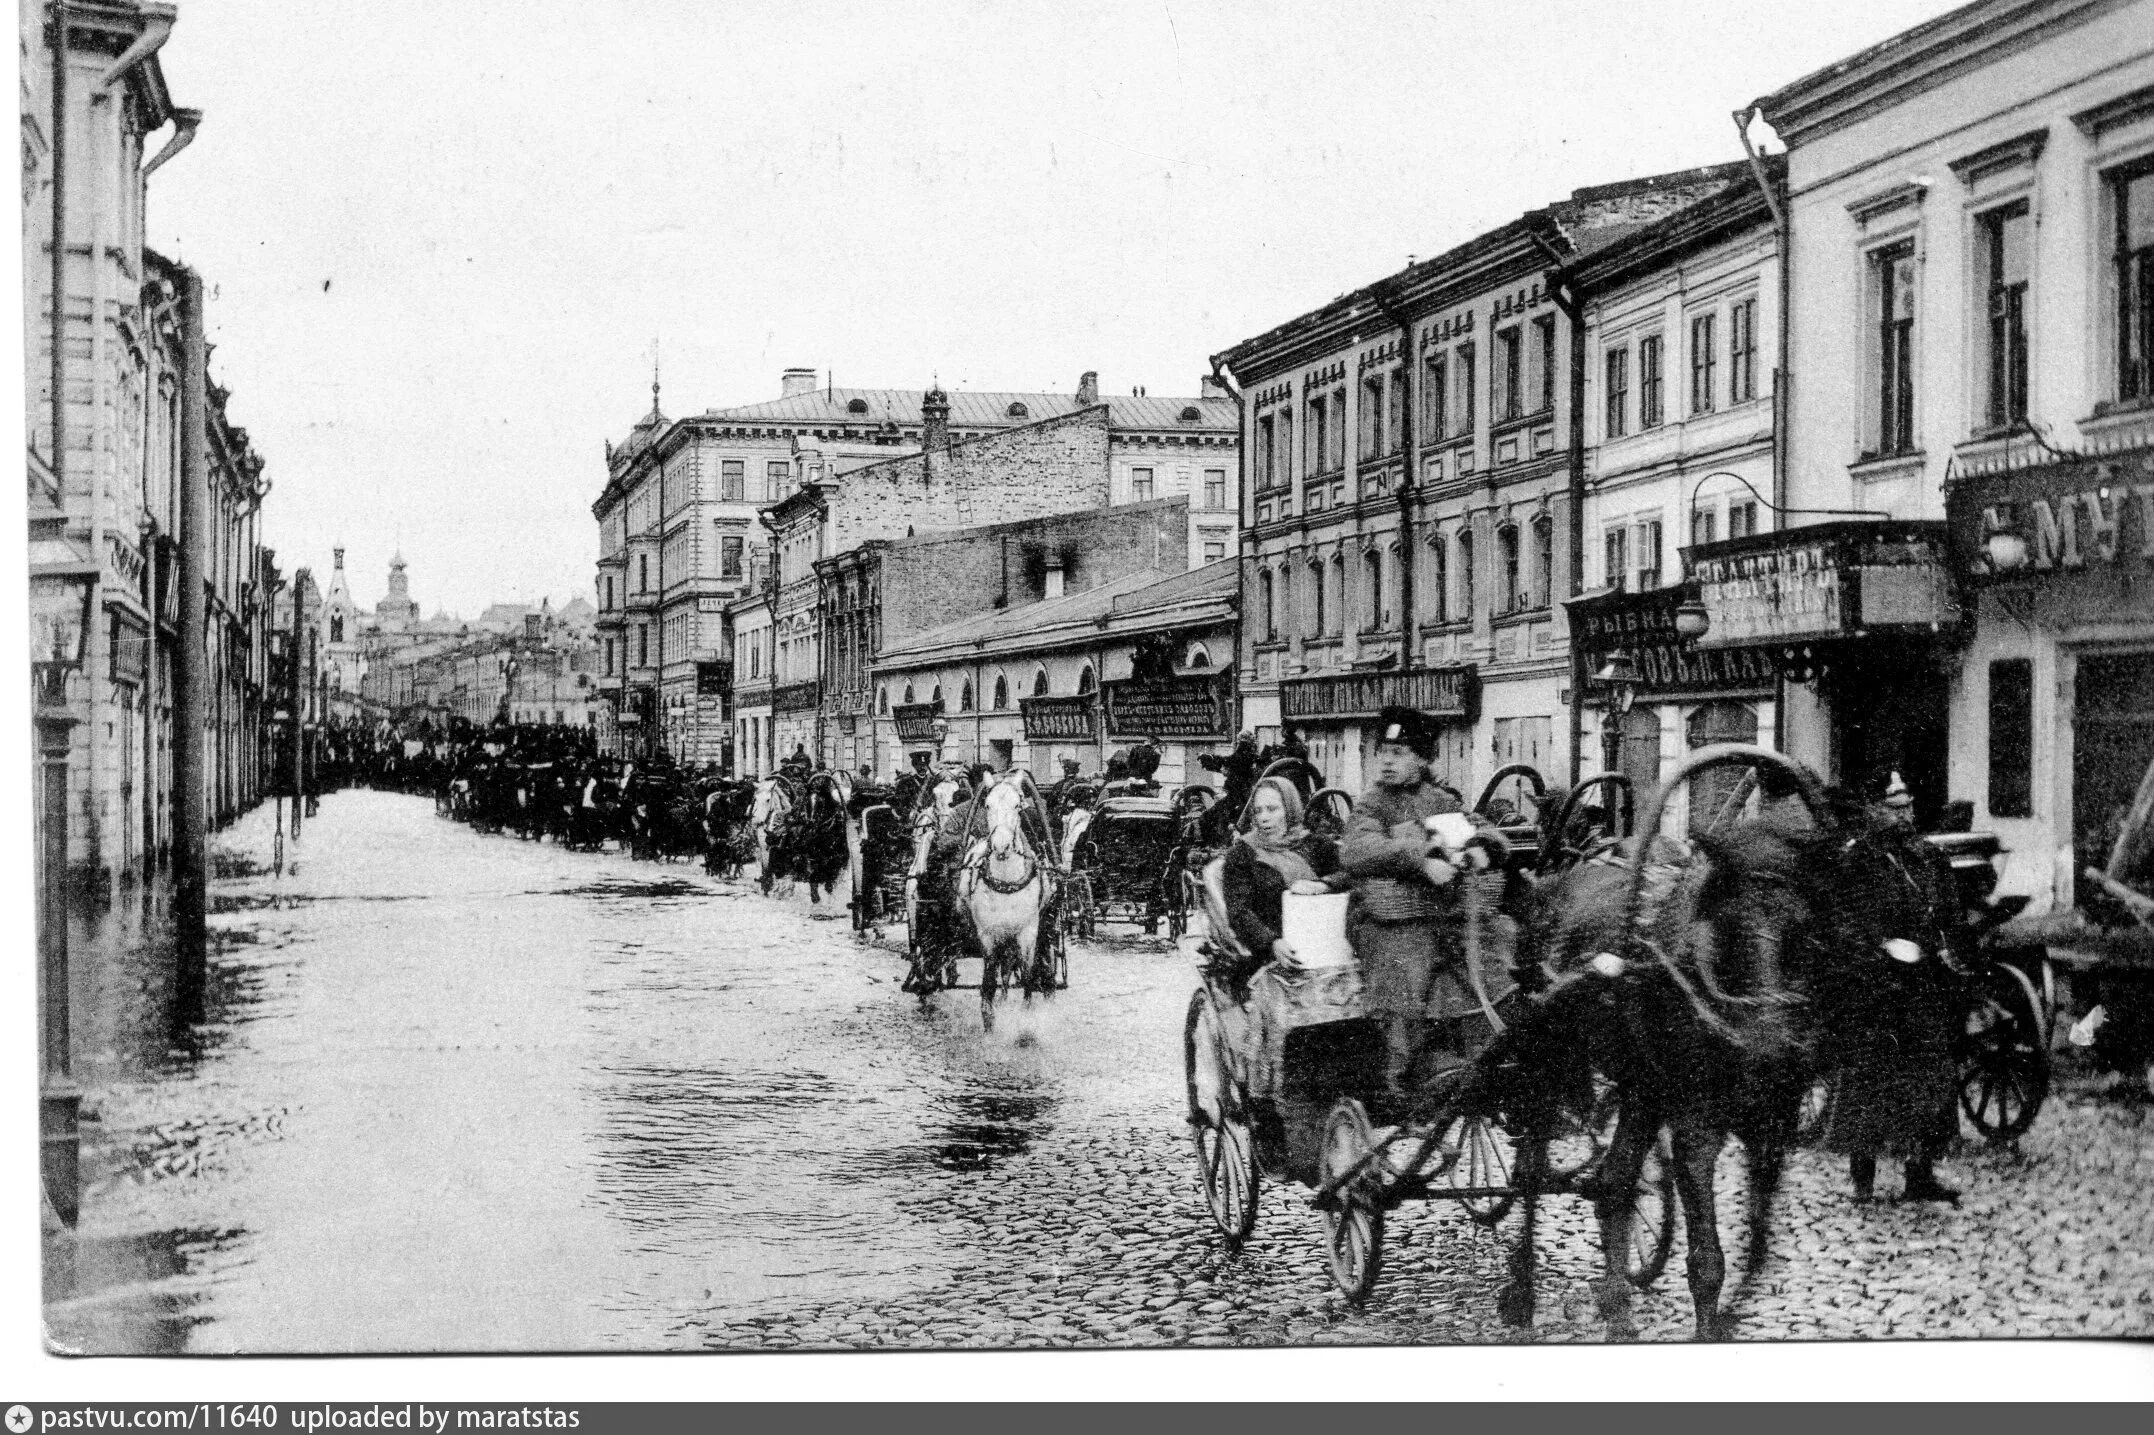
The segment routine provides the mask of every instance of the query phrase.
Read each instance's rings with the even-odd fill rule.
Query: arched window
[[[1259,571],[1260,631],[1263,642],[1276,641],[1277,634],[1274,583],[1272,572],[1268,569]]]
[[[1037,668],[1033,684],[1032,697],[1043,697],[1049,695],[1049,681],[1046,669],[1042,666]]]
[[[1332,636],[1343,635],[1345,610],[1345,567],[1343,553],[1335,553],[1332,558],[1329,566],[1327,603],[1330,621],[1327,633]]]
[[[959,699],[959,712],[972,712],[974,703],[974,693],[972,681],[968,678],[963,682]]]
[[[942,691],[938,682],[933,687],[928,700],[930,704],[939,706],[943,700]]]
[[[993,690],[993,708],[997,711],[1008,710],[1009,704],[1008,684],[1006,676],[998,673]]]
[[[1086,665],[1080,672],[1076,690],[1079,695],[1087,695],[1094,691],[1096,684],[1093,670],[1090,665]]]
[[[1470,529],[1461,528],[1456,538],[1457,552],[1456,559],[1458,590],[1458,618],[1463,621],[1472,621],[1475,611],[1475,560],[1473,535]]]
[[[1515,612],[1526,605],[1522,583],[1519,531],[1515,525],[1505,524],[1497,529],[1497,576],[1499,584],[1494,611],[1500,613]]]
[[[1544,514],[1535,519],[1532,526],[1533,555],[1535,592],[1535,606],[1545,608],[1550,607],[1555,589],[1554,574],[1553,524],[1550,516]]]
[[[1363,554],[1364,612],[1363,631],[1378,631],[1383,625],[1383,558],[1380,550],[1372,547]]]
[[[332,614],[330,621],[330,642],[335,643],[341,643],[344,639],[344,620],[342,614]]]
[[[915,690],[912,684],[908,682],[904,690],[903,699],[904,704],[910,706],[915,704]]]
[[[1211,660],[1207,647],[1201,643],[1192,643],[1185,654],[1184,667],[1193,670],[1210,670]]]
[[[889,695],[887,685],[878,688],[878,713],[883,716],[889,716]]]

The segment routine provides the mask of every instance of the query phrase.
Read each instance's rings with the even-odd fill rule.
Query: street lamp
[[[84,668],[93,617],[98,566],[64,533],[64,520],[33,524],[30,546],[31,578],[29,591],[31,678],[39,756],[38,845],[38,908],[40,1012],[40,1126],[41,1172],[46,1198],[59,1218],[72,1227],[79,1213],[80,1159],[79,1114],[81,1098],[71,1072],[70,964],[67,923],[71,746],[78,718],[70,702],[69,679]]]
[[[1639,683],[1639,673],[1631,656],[1625,648],[1612,651],[1603,667],[1593,675],[1593,683],[1600,693],[1603,707],[1602,732],[1604,771],[1612,772],[1617,769],[1621,737],[1621,719],[1633,708]]]

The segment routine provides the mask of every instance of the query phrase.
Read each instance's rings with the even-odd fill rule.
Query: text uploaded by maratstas
[[[73,1430],[164,1430],[197,1432],[290,1430],[307,1435],[336,1431],[412,1431],[422,1435],[445,1435],[452,1431],[576,1429],[582,1424],[578,1410],[526,1405],[434,1405],[400,1404],[302,1405],[200,1403],[174,1406],[42,1406],[35,1413],[38,1433]],[[30,1411],[19,1405],[9,1412],[10,1435],[27,1435]],[[15,1410],[24,1416],[18,1429]]]

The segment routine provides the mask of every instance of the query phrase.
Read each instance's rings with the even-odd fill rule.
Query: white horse
[[[958,904],[966,911],[983,966],[980,986],[983,1026],[993,1029],[993,1003],[998,987],[1021,987],[1028,1001],[1034,994],[1049,995],[1057,984],[1052,959],[1042,948],[1042,930],[1053,895],[1054,871],[1023,819],[1028,803],[1021,780],[1005,777],[991,785],[976,801],[972,827],[985,835],[970,844],[954,885]]]
[[[780,861],[790,859],[783,833],[791,824],[793,803],[789,786],[774,776],[758,779],[751,815],[759,873],[759,884],[764,894],[769,896],[775,881],[780,875],[791,876],[790,870],[782,874],[775,869]]]

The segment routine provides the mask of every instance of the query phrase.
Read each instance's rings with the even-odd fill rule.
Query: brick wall
[[[1187,567],[1187,499],[1179,497],[1113,509],[1064,514],[954,533],[925,535],[893,543],[881,557],[882,643],[885,648],[935,627],[991,609],[1004,591],[1004,565],[1007,560],[1008,606],[1017,607],[1042,600],[1049,563],[1059,561],[1064,569],[1064,592],[1072,595],[1153,566],[1175,573]]]
[[[845,552],[870,539],[903,539],[907,533],[972,528],[1042,515],[1102,508],[1109,503],[1108,407],[1099,405],[1065,416],[954,444],[943,454],[916,453],[845,473],[841,493],[834,501],[827,552]]]

